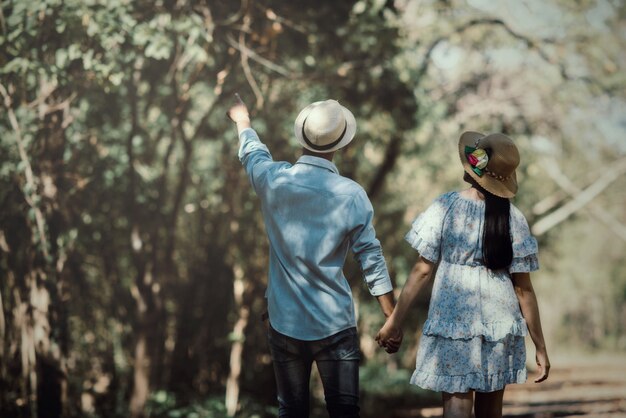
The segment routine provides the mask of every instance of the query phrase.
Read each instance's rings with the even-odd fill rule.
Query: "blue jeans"
[[[306,341],[295,339],[279,333],[270,326],[268,335],[270,350],[274,368],[277,386],[279,409],[279,417],[304,418],[309,417],[309,384],[312,364],[315,360],[323,385],[326,405],[330,418],[359,418],[359,371],[360,351],[356,328],[347,329],[322,340]]]

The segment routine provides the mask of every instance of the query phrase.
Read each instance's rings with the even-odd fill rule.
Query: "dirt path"
[[[529,418],[576,417],[583,416],[605,418],[626,418],[626,355],[601,358],[586,358],[568,359],[556,362],[553,359],[553,366],[549,380],[540,384],[533,383],[534,373],[529,373],[529,381],[525,385],[508,385],[505,395],[504,417]],[[423,408],[400,412],[396,417],[441,417],[441,408]]]

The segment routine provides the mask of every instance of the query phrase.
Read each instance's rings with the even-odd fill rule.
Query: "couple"
[[[395,307],[393,288],[378,239],[372,226],[373,208],[362,186],[340,175],[332,160],[335,152],[349,144],[356,133],[356,120],[350,111],[332,99],[313,103],[302,110],[294,123],[294,134],[304,150],[296,163],[276,162],[251,126],[248,110],[238,95],[227,115],[236,123],[240,140],[239,157],[259,199],[270,244],[268,288],[266,294],[270,322],[268,340],[276,378],[280,417],[304,418],[309,416],[309,384],[312,362],[316,363],[323,385],[329,417],[359,417],[358,372],[360,353],[351,289],[342,272],[348,249],[354,254],[371,294],[376,297],[387,320],[375,339],[389,354],[398,351],[403,336],[401,325],[406,313],[438,264],[428,315],[420,341],[412,384],[442,393],[445,417],[471,417],[473,407],[477,417],[497,417],[502,415],[502,401],[505,385],[526,381],[524,336],[529,332],[535,344],[539,375],[535,382],[546,380],[550,366],[541,329],[536,299],[528,272],[538,269],[536,240],[531,236],[525,217],[508,201],[517,191],[515,170],[519,163],[518,150],[509,138],[501,134],[464,133],[459,140],[459,154],[470,189],[443,194],[415,220],[405,239],[419,254]]]

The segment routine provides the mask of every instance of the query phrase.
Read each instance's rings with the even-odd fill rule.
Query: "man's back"
[[[355,220],[364,217],[364,206],[354,201],[362,190],[356,183],[339,175],[332,163],[317,157],[303,156],[293,167],[277,169],[268,179],[261,196],[266,227],[272,250],[270,258],[270,278],[272,282],[268,289],[267,296],[273,320],[272,325],[278,331],[295,338],[307,340],[320,339],[355,325],[352,297],[350,287],[343,275],[343,266],[350,244],[351,230],[356,227]]]
[[[357,183],[340,175],[334,164],[322,158],[304,155],[293,166],[284,162],[273,162],[267,149],[252,130],[242,132],[241,159],[261,202],[270,248],[269,285],[266,293],[271,323],[277,331],[301,340],[318,340],[356,325],[350,286],[342,273],[347,251],[351,248],[363,269],[371,294],[383,294],[392,290],[381,249],[372,226],[373,209],[365,192]]]

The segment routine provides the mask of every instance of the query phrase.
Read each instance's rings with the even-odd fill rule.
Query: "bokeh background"
[[[520,192],[513,202],[525,213],[540,244],[541,270],[533,276],[556,376],[561,365],[578,369],[607,357],[604,373],[562,375],[561,387],[585,380],[601,383],[624,363],[626,344],[626,6],[622,0],[314,0],[204,0],[2,0],[0,10],[0,416],[4,417],[270,417],[276,414],[274,381],[262,320],[268,248],[258,203],[238,163],[236,130],[224,114],[237,91],[253,111],[253,125],[278,160],[296,161],[300,152],[291,130],[298,111],[312,101],[333,98],[350,108],[358,119],[357,139],[335,158],[341,173],[358,181],[368,192],[376,212],[376,226],[395,285],[400,288],[417,256],[402,239],[414,217],[442,192],[464,187],[455,144],[461,131],[503,132],[513,138],[521,151]],[[390,357],[372,339],[384,319],[352,259],[345,268],[358,306],[362,353],[361,382],[363,417],[422,416],[439,396],[407,385],[429,296],[422,295],[406,325],[403,350]],[[313,377],[314,416],[324,416],[321,387]]]

